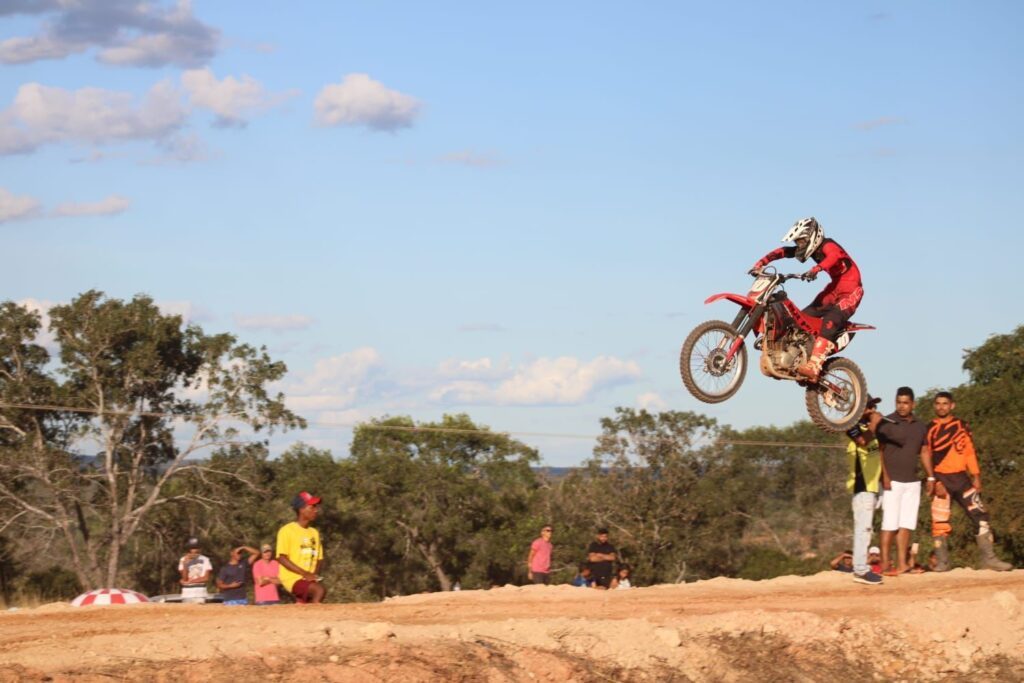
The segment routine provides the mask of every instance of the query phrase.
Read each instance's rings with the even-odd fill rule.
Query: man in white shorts
[[[921,462],[928,478],[928,492],[930,496],[935,483],[930,452],[926,443],[928,424],[916,419],[913,413],[914,393],[910,387],[900,387],[897,391],[895,412],[884,418],[876,412],[870,416],[870,426],[877,435],[882,452],[883,504],[881,543],[881,556],[883,572],[888,576],[896,576],[910,570],[913,566],[908,554],[911,531],[916,529],[921,492],[920,480],[917,473],[917,461]],[[890,568],[889,557],[894,535],[897,543],[897,567]]]

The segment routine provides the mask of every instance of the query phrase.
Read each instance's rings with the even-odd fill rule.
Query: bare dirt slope
[[[351,681],[630,681],[951,680],[1024,680],[1024,570],[1002,573],[965,570],[888,579],[882,587],[860,586],[838,572],[757,582],[728,579],[609,592],[567,587],[518,587],[409,596],[375,604],[257,607],[153,605],[78,608],[57,604],[0,615],[0,681],[129,680],[205,681],[226,676],[255,677],[260,680]]]

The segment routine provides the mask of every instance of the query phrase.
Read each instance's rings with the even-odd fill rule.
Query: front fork
[[[737,330],[737,335],[730,345],[727,353],[726,360],[731,361],[742,346],[745,338],[753,329],[757,321],[760,320],[764,310],[764,305],[758,304],[749,310],[742,308],[732,322],[732,327]]]

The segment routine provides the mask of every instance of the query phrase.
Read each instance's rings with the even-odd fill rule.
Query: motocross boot
[[[993,535],[989,532],[984,532],[977,535],[977,542],[981,557],[982,568],[997,571],[1008,571],[1013,568],[1011,564],[1002,561],[996,556],[993,545]]]
[[[943,537],[937,536],[933,538],[933,543],[936,561],[933,571],[938,572],[945,572],[951,569],[950,563],[948,541],[948,537]]]
[[[797,373],[813,382],[817,382],[825,359],[831,352],[835,345],[829,340],[819,336],[815,340],[810,358],[803,364],[797,368]]]

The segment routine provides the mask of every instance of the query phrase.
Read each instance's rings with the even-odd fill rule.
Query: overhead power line
[[[429,433],[451,433],[455,434],[489,436],[503,435],[511,437],[534,438],[581,439],[595,441],[604,435],[588,434],[517,431],[500,431],[484,429],[472,429],[448,427],[430,427],[410,425],[393,425],[374,423],[364,423],[357,425],[327,422],[306,421],[308,425],[323,428],[359,429]],[[732,440],[718,439],[709,440],[708,445],[728,445],[735,446],[813,448],[826,449],[846,449],[844,445],[832,443],[775,441],[759,440]],[[88,414],[101,414],[97,408],[65,406],[44,404],[31,404],[0,402],[0,409],[11,409],[56,412],[70,412]],[[183,414],[153,411],[103,410],[103,414],[130,417],[154,417],[176,419],[181,419],[189,416]]]

